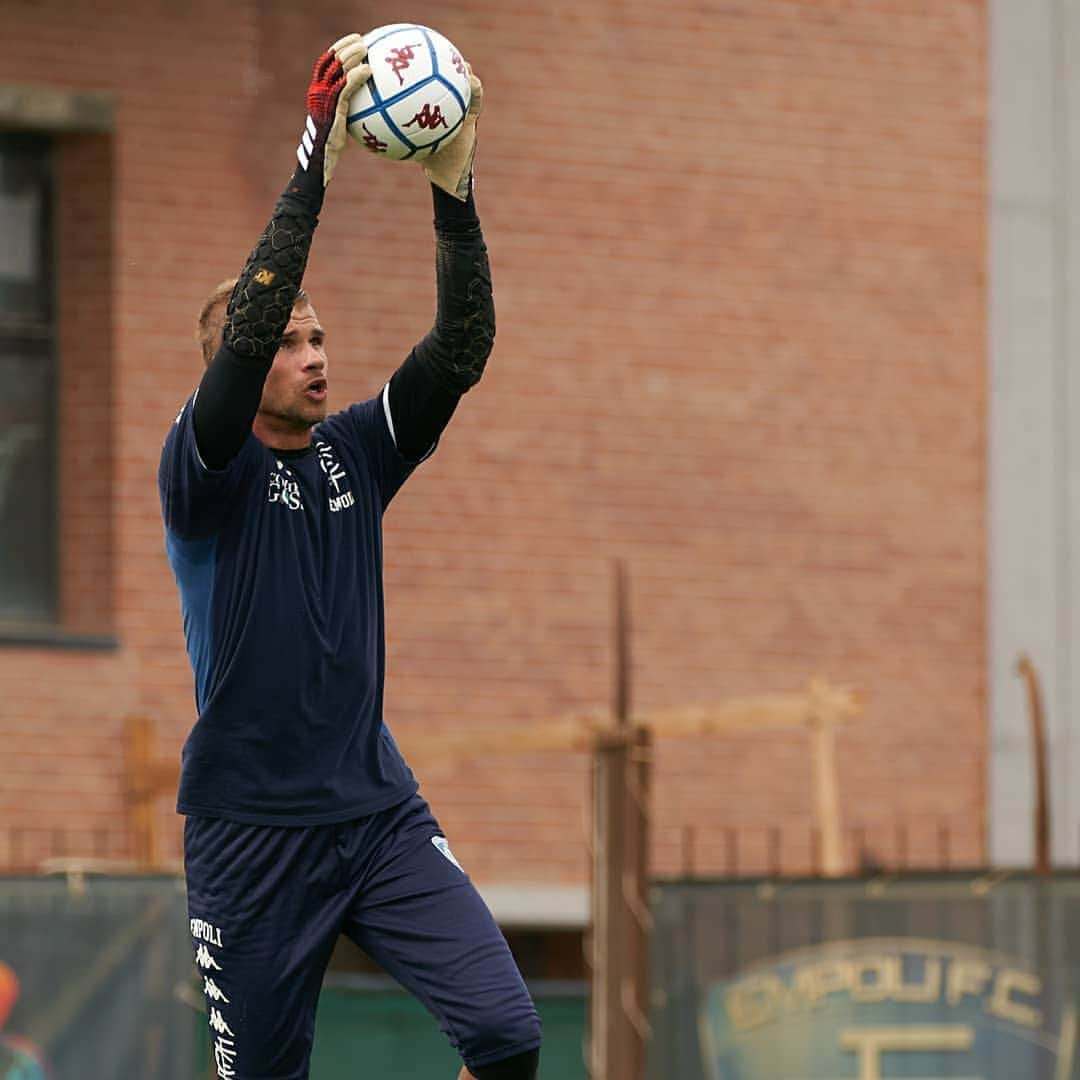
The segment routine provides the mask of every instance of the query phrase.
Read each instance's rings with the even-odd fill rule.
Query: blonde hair
[[[238,278],[230,278],[219,283],[208,296],[201,307],[197,320],[196,339],[200,347],[205,365],[209,366],[220,345],[227,306],[237,283]],[[308,295],[304,289],[300,287],[293,303],[293,308],[310,302]]]

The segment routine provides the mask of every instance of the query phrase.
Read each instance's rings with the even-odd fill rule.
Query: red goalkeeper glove
[[[367,50],[362,37],[356,33],[341,38],[318,58],[307,93],[308,116],[297,152],[299,168],[294,176],[296,186],[314,195],[317,182],[319,197],[330,181],[345,143],[348,105],[353,95],[370,77],[370,68],[365,62]]]

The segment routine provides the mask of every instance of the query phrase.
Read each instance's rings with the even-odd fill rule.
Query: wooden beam
[[[745,734],[760,731],[808,729],[820,723],[831,726],[857,716],[862,709],[857,695],[848,690],[836,689],[819,680],[806,693],[767,695],[713,704],[654,709],[629,716],[629,729],[647,727],[655,739]],[[496,728],[470,727],[460,731],[435,734],[394,734],[407,758],[434,765],[434,758],[458,759],[493,753],[590,752],[597,740],[611,736],[617,729],[612,727],[609,713],[598,709],[570,714],[554,720]],[[153,759],[153,724],[147,718],[133,718],[128,725],[128,797],[136,802],[152,791],[156,793],[176,785],[180,766],[174,759]]]
[[[612,730],[609,725],[605,725],[599,714],[583,714],[557,721],[525,726],[494,728],[467,728],[461,731],[413,736],[395,733],[395,739],[408,760],[422,761],[426,766],[444,760],[457,766],[459,759],[495,753],[566,752],[589,752],[604,729]]]
[[[407,759],[431,771],[441,766],[458,769],[460,762],[480,755],[542,752],[587,753],[647,729],[652,740],[726,736],[781,730],[808,730],[811,734],[815,815],[822,840],[825,873],[839,873],[842,860],[834,727],[861,714],[859,695],[817,679],[803,692],[731,699],[717,704],[658,708],[625,715],[624,726],[614,726],[611,713],[601,708],[576,712],[548,721],[496,728],[473,728],[438,734],[396,736]],[[136,716],[127,722],[127,762],[126,795],[130,807],[134,857],[142,866],[158,865],[159,847],[155,798],[176,790],[180,767],[177,758],[156,758],[152,720]],[[628,687],[616,688],[620,707],[629,710]],[[625,661],[625,645],[620,647]]]
[[[822,680],[814,680],[805,692],[733,699],[717,704],[659,708],[628,715],[627,729],[648,728],[655,739],[733,735],[776,730],[806,730],[822,725],[832,727],[860,715],[862,702],[853,691],[834,687]],[[620,730],[612,725],[610,714],[597,709],[568,715],[552,720],[499,728],[468,728],[459,732],[411,737],[408,733],[394,735],[408,759],[427,763],[433,758],[460,758],[492,753],[563,751],[588,752],[597,740]]]
[[[766,695],[731,700],[717,704],[653,709],[635,717],[638,723],[646,724],[657,738],[676,738],[742,734],[760,731],[806,729],[820,722],[830,725],[842,723],[859,715],[861,708],[858,696],[849,690],[835,688],[821,680],[815,680],[804,693]]]

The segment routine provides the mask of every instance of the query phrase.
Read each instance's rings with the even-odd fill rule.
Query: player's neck
[[[300,426],[260,411],[253,421],[252,430],[257,439],[272,450],[306,450],[311,444],[311,426]]]

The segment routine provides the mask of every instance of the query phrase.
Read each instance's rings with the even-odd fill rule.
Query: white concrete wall
[[[1018,653],[1028,652],[1041,674],[1049,723],[1054,858],[1060,863],[1076,863],[1080,854],[1080,788],[1074,781],[1080,766],[1080,740],[1074,733],[1080,690],[1073,654],[1080,639],[1080,475],[1077,458],[1080,441],[1080,224],[1080,0],[990,0],[990,427],[989,472],[990,602],[989,676],[991,736],[989,770],[990,858],[997,865],[1026,865],[1033,858],[1033,773],[1024,687],[1014,668]]]

